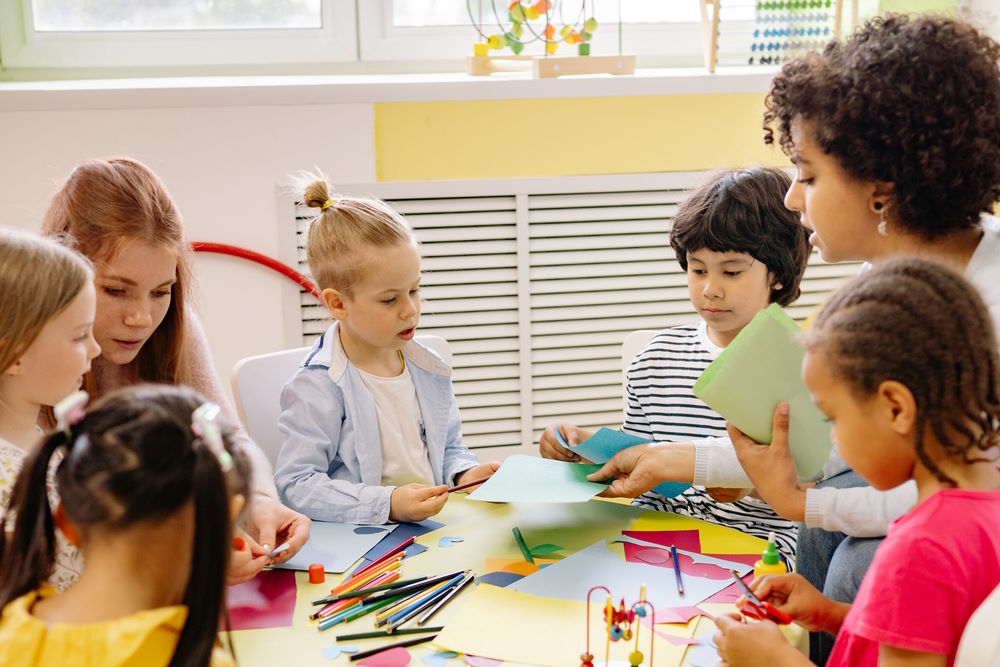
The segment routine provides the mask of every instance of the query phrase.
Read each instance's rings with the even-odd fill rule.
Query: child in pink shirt
[[[892,261],[863,274],[829,300],[807,335],[803,377],[818,407],[832,420],[834,440],[847,463],[877,489],[890,489],[912,478],[917,483],[918,504],[892,524],[852,605],[829,600],[797,574],[762,577],[753,583],[755,595],[774,604],[808,629],[838,634],[828,666],[849,667],[914,665],[939,667],[952,666],[966,621],[1000,581],[1000,471],[997,467],[1000,441],[1000,363],[994,331],[981,297],[961,276],[938,264],[915,259]],[[719,619],[716,643],[724,665],[810,665],[769,621],[747,625],[728,617]],[[775,416],[775,437],[787,438],[787,406],[780,406]]]

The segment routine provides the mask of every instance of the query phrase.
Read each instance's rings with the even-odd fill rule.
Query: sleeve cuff
[[[822,521],[824,514],[824,509],[825,503],[823,502],[825,494],[824,491],[829,491],[829,489],[806,488],[806,496],[804,522],[807,528],[824,528]]]

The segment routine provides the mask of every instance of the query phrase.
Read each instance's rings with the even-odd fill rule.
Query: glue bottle
[[[769,574],[782,574],[786,572],[786,566],[781,560],[775,545],[775,535],[772,531],[768,537],[768,543],[767,547],[762,553],[762,558],[754,563],[754,578]]]

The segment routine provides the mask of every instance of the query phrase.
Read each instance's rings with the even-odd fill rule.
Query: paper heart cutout
[[[321,650],[323,657],[332,660],[336,659],[341,655],[342,651],[339,647],[335,646],[326,646]]]
[[[438,542],[438,546],[444,548],[450,548],[455,543],[463,542],[465,538],[454,536],[445,536],[440,538]]]
[[[353,533],[361,535],[366,534],[373,534],[382,532],[386,532],[384,528],[376,526],[359,526],[354,529]]]

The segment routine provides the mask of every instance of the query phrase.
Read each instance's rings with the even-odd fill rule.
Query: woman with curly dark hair
[[[810,241],[827,261],[862,260],[875,264],[892,257],[924,257],[954,268],[976,287],[1000,331],[1000,219],[988,215],[1000,194],[1000,45],[962,22],[942,17],[889,15],[871,20],[846,40],[832,42],[822,51],[787,62],[772,83],[764,113],[765,142],[777,142],[797,166],[797,177],[786,196],[786,206],[801,213],[802,223],[812,231]],[[850,471],[834,475],[814,489],[798,481],[787,447],[779,437],[769,446],[761,446],[731,428],[733,445],[748,479],[726,481],[733,486],[754,486],[762,498],[783,517],[800,521],[796,568],[831,598],[846,602],[852,600],[887,525],[917,502],[913,482],[887,492],[874,491]],[[634,480],[630,493],[645,491],[637,487],[674,479],[677,472],[665,457],[665,448],[629,448],[612,459],[594,477],[619,476],[619,488]],[[788,416],[775,414],[775,434],[787,431]],[[812,658],[822,664],[824,651],[814,644]],[[826,472],[838,469],[833,460]]]

